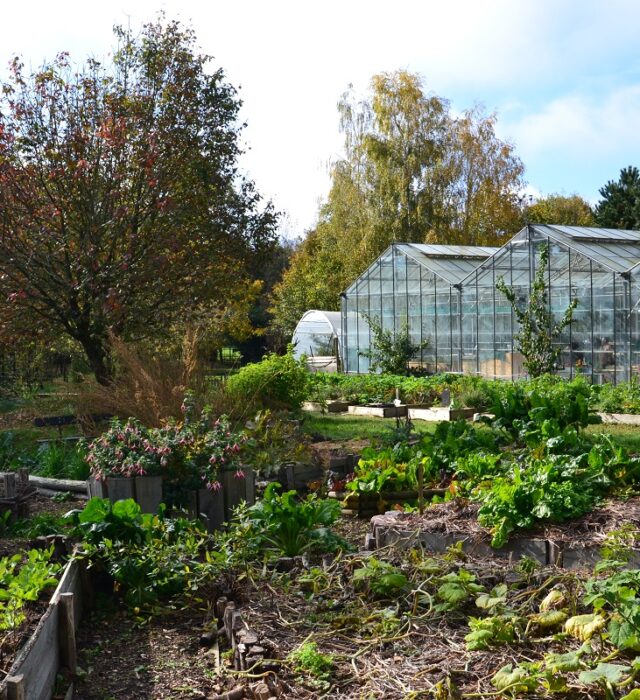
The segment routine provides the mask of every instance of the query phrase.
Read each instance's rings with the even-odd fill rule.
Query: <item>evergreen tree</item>
[[[616,228],[632,230],[640,230],[640,172],[637,167],[630,166],[621,170],[618,182],[610,181],[598,191],[603,198],[596,207],[595,215],[598,225],[609,228]]]

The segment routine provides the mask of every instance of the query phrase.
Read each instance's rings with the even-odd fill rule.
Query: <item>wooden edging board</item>
[[[31,636],[19,652],[8,674],[0,684],[0,700],[48,700],[52,697],[59,669],[64,666],[75,672],[76,653],[75,634],[81,618],[83,594],[81,563],[73,557],[64,568],[62,576],[45,612]]]

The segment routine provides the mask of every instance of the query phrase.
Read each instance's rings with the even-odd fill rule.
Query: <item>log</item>
[[[68,491],[86,494],[87,492],[87,482],[74,480],[49,478],[33,475],[29,475],[29,482],[37,487],[57,491]]]

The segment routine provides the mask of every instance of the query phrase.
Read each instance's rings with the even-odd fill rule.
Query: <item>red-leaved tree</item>
[[[226,296],[237,294],[247,282],[250,263],[274,238],[276,218],[270,204],[263,207],[252,183],[237,175],[239,149],[238,96],[220,70],[208,71],[209,58],[196,52],[193,32],[175,23],[158,22],[146,25],[138,37],[116,28],[119,47],[108,66],[91,59],[77,69],[63,52],[37,72],[27,75],[20,60],[15,59],[0,102],[0,335],[44,328],[68,335],[80,343],[99,382],[110,380],[109,334],[135,339],[154,337],[194,311],[224,306]]]

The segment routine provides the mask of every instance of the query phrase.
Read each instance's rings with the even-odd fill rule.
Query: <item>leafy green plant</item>
[[[141,544],[149,539],[154,525],[158,522],[157,516],[142,513],[139,505],[132,499],[121,500],[114,503],[107,499],[102,499],[94,497],[89,500],[83,509],[70,511],[65,517],[73,527],[73,534],[79,536],[87,543],[96,545],[106,539],[127,543]]]
[[[245,517],[250,526],[247,535],[265,546],[269,547],[286,556],[295,556],[309,549],[314,549],[327,552],[347,547],[346,543],[329,529],[338,518],[341,510],[340,504],[334,500],[318,498],[314,493],[299,501],[295,490],[279,494],[280,484],[272,483],[267,486],[262,499],[246,510]]]
[[[42,591],[57,584],[56,573],[60,570],[60,565],[50,561],[53,552],[53,548],[46,550],[29,550],[26,554],[26,561],[23,554],[18,554],[0,559],[0,630],[9,630],[14,629],[26,619],[23,610],[26,603],[38,600]]]
[[[523,365],[531,377],[538,377],[555,371],[561,348],[556,344],[563,330],[571,323],[574,311],[578,303],[577,299],[571,300],[560,321],[556,319],[549,306],[547,286],[547,265],[549,261],[549,248],[545,244],[540,250],[538,265],[528,298],[524,302],[519,299],[515,291],[507,286],[502,277],[496,284],[496,289],[504,295],[511,305],[515,317],[519,325],[519,329],[514,338],[517,350],[524,356]]]
[[[476,595],[485,591],[484,586],[477,583],[475,575],[463,567],[455,571],[451,572],[439,578],[439,585],[436,592],[437,598],[442,602],[437,605],[436,609],[442,611],[449,611],[457,608],[468,602],[471,597]]]
[[[297,648],[289,654],[288,659],[293,665],[296,672],[301,673],[322,681],[328,680],[334,668],[334,661],[331,654],[323,654],[319,651],[316,642],[308,641],[303,643]]]
[[[354,570],[353,575],[353,580],[355,587],[372,593],[376,596],[384,598],[392,597],[401,592],[406,586],[408,582],[407,576],[394,566],[375,557],[371,556],[365,562],[363,566]]]
[[[94,564],[102,566],[113,579],[115,590],[123,593],[126,602],[133,608],[153,605],[158,601],[179,594],[196,591],[201,584],[219,570],[223,557],[204,551],[208,538],[199,523],[179,518],[173,519],[165,518],[163,512],[158,515],[142,514],[139,506],[131,499],[111,503],[107,500],[92,498],[83,511],[70,511],[67,517],[74,525],[74,534],[81,537],[84,543],[84,556]]]

